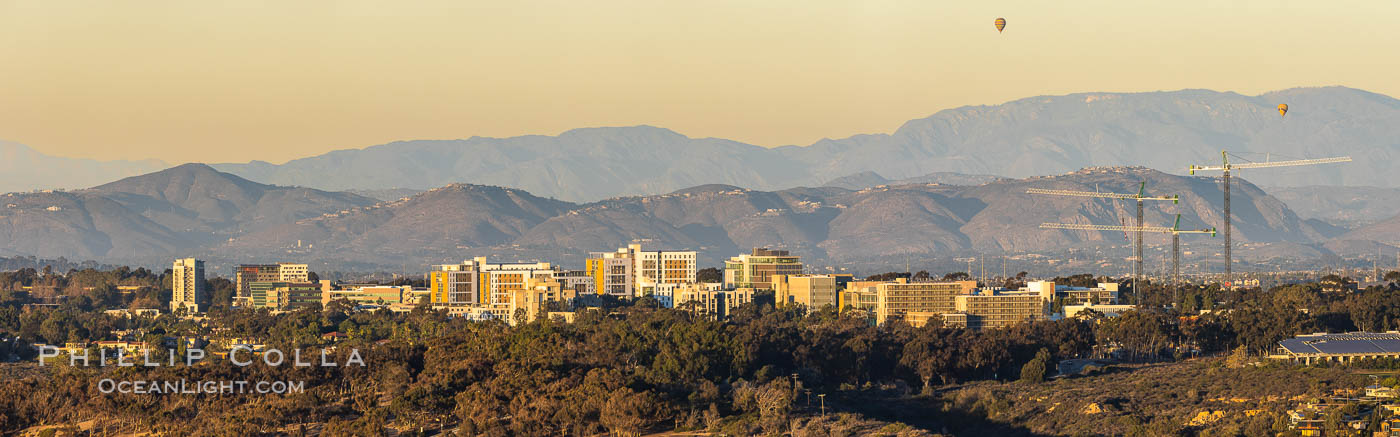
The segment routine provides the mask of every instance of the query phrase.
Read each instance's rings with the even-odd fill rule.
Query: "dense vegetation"
[[[40,283],[75,293],[56,307],[25,306],[36,298],[10,292],[0,293],[0,336],[11,353],[32,358],[28,343],[107,339],[114,330],[134,329],[153,341],[169,336],[257,337],[274,348],[315,350],[333,343],[322,334],[339,331],[349,337],[334,344],[339,363],[352,348],[364,355],[367,367],[236,367],[220,359],[193,367],[79,368],[9,364],[0,385],[0,431],[92,420],[118,428],[223,435],[243,434],[249,430],[376,435],[386,426],[409,430],[447,425],[465,435],[635,434],[673,429],[714,430],[736,435],[768,434],[849,435],[884,429],[919,434],[893,422],[954,434],[1068,433],[1051,427],[1022,428],[1030,418],[966,390],[981,386],[1006,403],[1018,398],[1000,390],[1024,394],[1069,382],[1041,383],[1063,358],[1116,356],[1121,362],[1164,362],[1237,350],[1266,351],[1279,339],[1305,331],[1394,328],[1400,321],[1400,289],[1393,285],[1355,292],[1326,291],[1317,283],[1239,292],[1200,287],[1181,290],[1178,299],[1205,301],[1218,312],[1201,315],[1163,310],[1135,311],[1120,317],[1042,322],[982,333],[934,326],[915,328],[899,322],[874,327],[864,315],[831,309],[773,308],[771,299],[743,307],[724,322],[657,306],[650,300],[582,312],[573,324],[544,319],[512,328],[500,322],[471,322],[424,309],[405,314],[351,312],[343,305],[279,315],[218,307],[203,324],[166,316],[153,319],[110,317],[98,310],[131,307],[160,295],[163,274],[121,270],[42,275],[29,271],[0,274],[0,287]],[[307,391],[299,394],[173,395],[102,394],[96,386],[100,379],[305,381]],[[1157,425],[1142,413],[1135,425],[1104,429],[1194,433],[1202,427]],[[151,290],[111,294],[104,286],[126,283],[148,284]],[[1116,404],[1124,415],[1153,408],[1136,399]],[[1240,379],[1238,372],[1297,372],[1289,369],[1241,369],[1218,372],[1217,377]],[[1146,301],[1173,295],[1165,288],[1148,285],[1142,293]],[[889,416],[870,407],[877,404],[901,407],[902,416]],[[820,395],[827,394],[831,416],[820,417]],[[1331,376],[1311,389],[1323,390],[1338,380]],[[1209,381],[1194,388],[1211,397]]]

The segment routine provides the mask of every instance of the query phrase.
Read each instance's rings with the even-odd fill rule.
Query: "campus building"
[[[320,280],[321,294],[321,304],[324,306],[335,300],[344,300],[353,305],[376,305],[417,304],[412,286],[390,286],[370,284],[335,284],[328,280]]]
[[[551,279],[530,278],[522,289],[512,290],[510,300],[504,307],[504,312],[496,315],[513,325],[523,322],[528,323],[533,321],[542,315],[549,317],[559,313],[572,313],[573,301],[577,298],[578,294],[576,290],[563,287],[561,282]],[[572,315],[560,317],[572,319]]]
[[[634,262],[624,250],[616,252],[593,252],[585,262],[585,273],[594,279],[596,294],[625,298],[634,296]]]
[[[925,325],[931,317],[956,312],[956,296],[968,294],[976,288],[976,281],[926,282],[910,282],[905,278],[899,278],[892,282],[881,282],[874,286],[876,323],[883,324],[894,318],[901,318],[913,326],[917,327]]]
[[[1337,334],[1317,333],[1302,335],[1280,341],[1276,350],[1269,358],[1285,360],[1309,365],[1323,363],[1350,363],[1357,360],[1383,358],[1400,359],[1400,332],[1390,331],[1384,333],[1362,332],[1341,333]]]
[[[251,284],[255,282],[269,282],[302,283],[310,282],[308,264],[277,263],[275,264],[263,264],[241,265],[234,268],[235,295],[234,304],[240,306],[248,306],[251,293]]]
[[[293,283],[285,282],[254,282],[249,284],[250,294],[247,305],[252,308],[262,308],[274,310],[294,310],[304,308],[321,308],[322,294],[321,284],[306,282]]]
[[[729,288],[752,288],[762,290],[769,290],[773,289],[772,280],[774,275],[798,275],[803,273],[803,267],[799,256],[791,255],[787,250],[772,250],[764,248],[754,248],[750,254],[743,254],[730,258],[724,265],[724,287]]]
[[[694,283],[697,271],[697,251],[645,251],[640,244],[630,244],[613,252],[593,252],[585,262],[585,273],[593,278],[597,293],[622,297],[640,297],[653,294],[658,285]]]
[[[170,306],[171,312],[177,312],[182,309],[189,313],[202,313],[205,309],[201,302],[205,300],[205,287],[204,262],[193,258],[175,259],[172,268],[173,275],[172,288],[172,295]]]
[[[659,288],[657,293],[652,295],[665,307],[692,311],[718,319],[726,318],[738,307],[752,302],[755,290],[751,288],[725,289],[720,283],[701,283],[699,284],[685,284]]]
[[[972,330],[1003,328],[1021,323],[1046,320],[1048,303],[1042,295],[1035,293],[1011,292],[1001,292],[987,288],[976,294],[960,295],[955,297],[955,312],[965,314],[962,326]]]
[[[1101,283],[1096,287],[1090,288],[1059,285],[1049,281],[1032,281],[1019,291],[1033,293],[1043,296],[1057,298],[1065,305],[1082,305],[1086,304],[1101,305],[1110,305],[1118,303],[1119,289],[1119,283]]]
[[[428,275],[430,303],[445,305],[478,305],[507,304],[512,290],[523,288],[527,279],[552,279],[557,271],[548,263],[488,263],[485,257],[478,257],[471,260],[466,260],[459,264],[434,265]]]
[[[838,309],[839,301],[838,291],[844,283],[849,282],[850,275],[810,274],[803,275],[774,275],[771,280],[777,305],[787,305],[796,304],[805,306],[809,311],[818,309],[829,305]]]

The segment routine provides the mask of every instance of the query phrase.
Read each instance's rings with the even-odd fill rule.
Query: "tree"
[[[718,268],[710,267],[699,269],[696,273],[696,281],[700,283],[718,283],[723,282],[723,273]]]
[[[1049,351],[1042,347],[1036,354],[1035,358],[1028,362],[1022,367],[1021,371],[1020,382],[1033,383],[1044,382],[1051,359]]]

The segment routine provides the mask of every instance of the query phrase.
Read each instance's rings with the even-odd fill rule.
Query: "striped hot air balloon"
[[[1003,18],[998,18],[994,21],[994,25],[1000,34],[1006,26],[1006,20]]]
[[[1280,104],[1277,106],[1278,112],[1279,112],[1281,117],[1285,117],[1287,110],[1288,112],[1288,105],[1286,104]]]

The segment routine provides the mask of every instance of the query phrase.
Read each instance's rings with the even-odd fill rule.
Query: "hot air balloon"
[[[1288,105],[1286,104],[1280,104],[1277,106],[1278,112],[1279,112],[1281,117],[1285,117],[1287,110],[1288,112]]]
[[[994,21],[994,25],[1000,34],[1006,26],[1006,20],[1003,18],[998,18]]]

